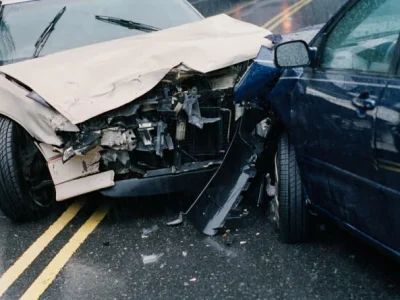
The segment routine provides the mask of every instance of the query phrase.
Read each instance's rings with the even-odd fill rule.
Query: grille
[[[217,156],[226,151],[229,145],[229,134],[231,114],[231,110],[222,110],[218,107],[201,107],[201,113],[203,117],[210,118],[214,118],[218,117],[222,119],[214,123],[204,125],[203,129],[200,129],[188,123],[186,130],[185,140],[181,142],[181,147],[193,156],[197,157],[208,156]]]

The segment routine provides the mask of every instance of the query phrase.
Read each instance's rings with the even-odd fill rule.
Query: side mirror
[[[299,40],[297,41],[293,41],[287,42],[280,44],[276,47],[275,52],[274,62],[277,67],[284,68],[288,68],[303,67],[311,65],[311,59],[310,50],[306,42]]]

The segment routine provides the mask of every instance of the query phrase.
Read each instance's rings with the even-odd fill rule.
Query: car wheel
[[[13,121],[4,117],[0,117],[0,208],[4,214],[12,220],[18,222],[29,221],[37,219],[48,213],[50,208],[55,200],[55,192],[53,183],[44,158],[34,143],[33,139],[23,128]]]
[[[275,195],[272,201],[272,210],[274,214],[275,225],[280,240],[284,243],[290,243],[305,242],[309,240],[310,236],[310,215],[306,203],[303,191],[303,187],[297,163],[294,148],[290,143],[289,134],[285,133],[279,138],[277,153],[275,159],[275,177],[276,181],[275,186]]]

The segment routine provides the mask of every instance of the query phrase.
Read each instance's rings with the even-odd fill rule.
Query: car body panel
[[[8,65],[1,67],[0,71],[22,82],[33,90],[59,112],[74,124],[78,124],[96,116],[122,106],[134,100],[149,91],[161,81],[170,70],[177,66],[182,65],[202,73],[206,73],[227,67],[248,60],[252,59],[256,56],[261,44],[271,47],[271,42],[265,38],[270,32],[254,25],[236,20],[225,15],[219,15],[210,18],[157,32],[97,44],[54,54],[36,59]]]
[[[400,82],[392,70],[399,65],[399,41],[397,44],[395,56],[387,73],[359,71],[330,70],[319,67],[321,50],[328,34],[358,1],[352,0],[347,3],[320,31],[310,42],[310,46],[317,51],[316,56],[310,67],[289,69],[282,71],[282,75],[273,89],[264,96],[272,108],[277,118],[288,132],[295,147],[299,166],[310,206],[314,212],[332,219],[340,225],[398,258],[400,257],[400,245],[397,238],[399,234],[400,224],[398,220],[400,192],[399,188],[400,160],[400,109],[399,100]],[[372,100],[373,105],[368,110],[356,105],[359,99]],[[260,77],[267,78],[277,71],[272,68],[266,68]],[[296,33],[285,40],[301,39]],[[272,82],[263,82],[263,86],[268,85]],[[260,78],[251,78],[254,82]]]
[[[62,146],[62,141],[59,136],[56,135],[56,131],[61,130],[75,132],[80,130],[76,126],[71,123],[63,116],[54,110],[39,103],[27,97],[29,92],[17,84],[2,76],[0,76],[0,114],[4,115],[18,123],[37,140],[41,141],[48,144],[58,146]]]
[[[377,109],[376,130],[376,166],[378,174],[378,183],[381,189],[381,196],[380,203],[376,203],[374,213],[377,219],[386,221],[380,223],[379,230],[380,228],[380,238],[386,242],[388,246],[398,250],[400,249],[400,242],[397,237],[400,235],[400,221],[398,217],[400,209],[400,113],[400,79],[392,78],[389,83],[383,94],[381,101]]]
[[[352,103],[353,99],[366,92],[378,103],[385,87],[387,80],[383,78],[366,76],[359,76],[346,72],[340,73],[306,69],[301,76],[294,90],[291,100],[291,123],[284,125],[291,129],[291,139],[295,146],[298,157],[298,162],[311,199],[318,205],[326,208],[338,217],[365,232],[371,234],[379,223],[374,214],[374,202],[378,204],[379,187],[375,184],[378,174],[374,166],[374,130],[376,109],[361,113]]]

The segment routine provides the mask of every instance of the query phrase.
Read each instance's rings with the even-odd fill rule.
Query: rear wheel
[[[303,187],[297,163],[294,148],[290,143],[289,134],[285,133],[279,138],[277,153],[275,159],[275,169],[276,189],[274,198],[272,201],[272,209],[274,216],[277,232],[280,240],[284,243],[290,243],[305,242],[310,239],[310,215],[306,203],[303,191]]]
[[[35,220],[47,214],[54,201],[55,197],[54,187],[44,158],[35,145],[33,139],[23,128],[13,121],[4,117],[0,117],[0,208],[7,217],[14,221],[19,222]]]

